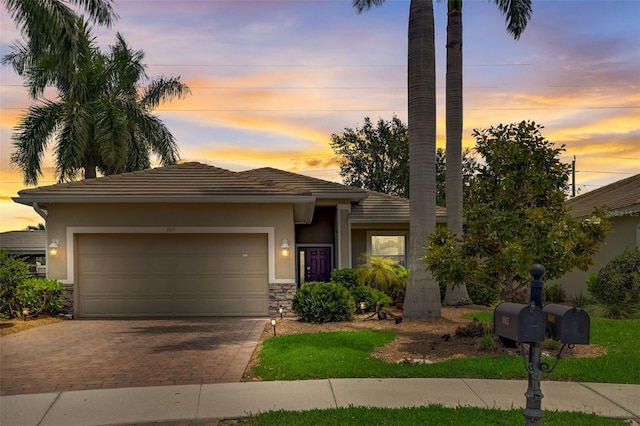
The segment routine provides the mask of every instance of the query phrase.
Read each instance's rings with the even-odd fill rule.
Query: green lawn
[[[413,365],[391,364],[372,357],[373,350],[394,339],[394,332],[369,330],[365,331],[333,332],[282,336],[273,337],[265,341],[260,356],[260,362],[252,369],[252,374],[266,380],[292,380],[328,378],[407,377],[485,378],[490,379],[526,379],[527,375],[521,357],[493,356],[478,358],[457,359],[428,365]],[[553,373],[543,375],[544,380],[640,384],[640,320],[614,320],[591,318],[591,343],[607,347],[607,354],[597,358],[579,358],[563,359]],[[488,320],[487,316],[481,316],[480,320]],[[490,311],[483,315],[493,315]]]
[[[311,426],[315,425],[330,426],[352,425],[357,426],[384,425],[395,425],[400,426],[426,424],[435,425],[462,425],[469,426],[502,425],[507,426],[523,424],[525,419],[521,409],[504,410],[486,409],[463,407],[450,409],[435,405],[427,407],[395,409],[353,407],[341,409],[317,410],[299,412],[283,411],[274,411],[264,413],[247,418],[241,424],[251,426],[283,426]],[[546,411],[543,420],[545,426],[553,425],[564,426],[592,426],[625,425],[624,421],[600,417],[590,414]]]

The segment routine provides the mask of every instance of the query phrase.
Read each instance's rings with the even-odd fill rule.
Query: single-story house
[[[570,297],[580,294],[587,295],[588,291],[586,283],[587,277],[591,274],[597,272],[614,257],[623,252],[626,247],[640,247],[640,174],[633,176],[613,183],[570,199],[566,203],[570,210],[570,214],[576,218],[586,218],[593,212],[594,208],[605,206],[610,209],[609,216],[612,222],[612,230],[600,248],[600,252],[594,257],[594,264],[587,271],[573,270],[557,280],[552,281],[548,284],[559,283]]]
[[[27,230],[25,231],[10,231],[0,233],[0,249],[6,249],[11,254],[22,259],[31,265],[31,273],[35,276],[45,276],[46,272],[46,268],[44,265],[46,257],[46,231],[42,230]]]
[[[47,246],[57,245],[57,255],[47,253],[48,277],[60,280],[65,286],[66,308],[76,317],[229,316],[266,316],[275,314],[279,306],[289,309],[295,289],[307,281],[328,281],[333,268],[348,268],[359,264],[362,254],[393,256],[404,263],[409,239],[409,200],[271,168],[235,172],[191,161],[177,165],[22,190],[13,200],[32,207],[46,220]],[[437,222],[446,222],[444,209],[438,209]]]

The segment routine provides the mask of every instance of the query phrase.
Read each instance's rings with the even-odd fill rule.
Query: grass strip
[[[421,407],[397,409],[354,407],[296,412],[288,411],[277,411],[267,412],[251,416],[243,420],[240,424],[247,426],[310,426],[315,425],[330,426],[334,425],[339,426],[345,425],[362,426],[379,425],[400,426],[424,424],[429,425],[459,425],[472,426],[499,425],[510,426],[525,423],[522,409],[503,410],[474,408],[470,407],[446,408],[439,405],[432,405],[427,407]],[[546,426],[554,425],[563,426],[603,426],[628,424],[624,421],[601,417],[591,414],[568,412],[546,411],[542,422]]]

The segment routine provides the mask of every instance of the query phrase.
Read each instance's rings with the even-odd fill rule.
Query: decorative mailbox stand
[[[494,313],[494,328],[496,335],[518,343],[528,374],[528,385],[526,393],[526,406],[523,413],[526,420],[524,425],[539,426],[544,415],[541,405],[543,395],[540,386],[541,372],[552,372],[556,367],[566,346],[572,347],[576,344],[589,344],[590,326],[590,320],[588,314],[578,307],[572,307],[556,304],[548,304],[542,307],[544,283],[541,279],[545,271],[544,266],[535,264],[531,267],[530,272],[533,278],[531,282],[531,304],[524,304],[505,302],[496,306]],[[559,341],[562,345],[552,366],[541,361],[541,344],[547,337]]]

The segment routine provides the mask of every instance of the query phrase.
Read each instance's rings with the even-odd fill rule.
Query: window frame
[[[404,255],[398,255],[391,259],[397,260],[396,258],[402,256],[403,260],[399,263],[406,268],[408,259],[407,257],[409,242],[409,231],[401,230],[370,230],[366,232],[367,252],[368,255],[373,256],[373,243],[372,241],[373,237],[395,236],[397,237],[399,236],[404,237]],[[387,257],[385,256],[376,256],[379,257]]]

